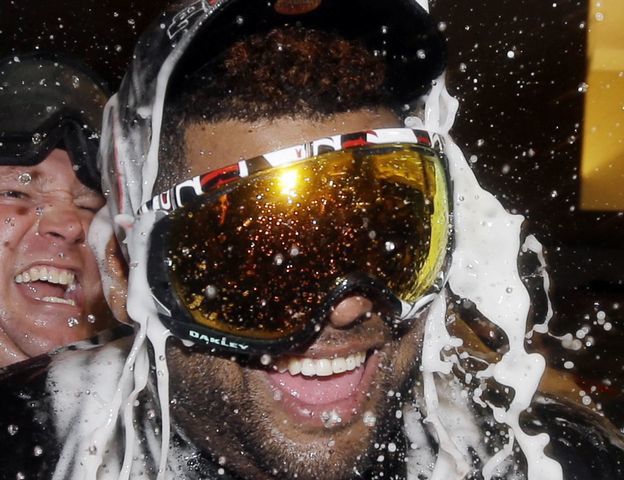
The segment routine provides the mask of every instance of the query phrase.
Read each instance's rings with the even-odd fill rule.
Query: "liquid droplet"
[[[32,180],[30,173],[25,172],[18,175],[18,182],[23,185],[25,185],[29,184]]]

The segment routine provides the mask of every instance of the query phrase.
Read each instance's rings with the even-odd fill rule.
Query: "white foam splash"
[[[530,302],[529,295],[520,278],[517,263],[520,247],[522,216],[509,214],[492,194],[481,188],[461,151],[448,134],[453,123],[458,103],[448,92],[442,76],[434,85],[425,105],[425,128],[439,132],[444,138],[454,192],[453,196],[455,244],[449,276],[449,286],[454,293],[473,302],[479,311],[504,331],[508,338],[509,350],[500,360],[479,373],[480,378],[493,378],[501,384],[513,388],[514,395],[507,409],[491,406],[495,418],[498,422],[507,424],[527,459],[529,480],[555,480],[563,478],[560,464],[544,454],[544,447],[548,442],[548,435],[529,436],[519,426],[519,415],[529,406],[545,368],[545,360],[540,354],[525,352],[524,341]],[[431,392],[435,387],[432,376],[448,371],[449,366],[431,359],[429,354],[423,361],[425,384],[427,418],[434,419],[441,451],[448,453],[438,457],[432,479],[461,478],[465,470],[464,459],[457,459],[457,448],[440,419],[436,395]],[[510,446],[488,461],[482,471],[487,480],[511,450]],[[439,330],[441,325],[435,308],[427,318],[427,329]],[[444,348],[452,343],[449,339]],[[438,361],[442,352],[438,350]]]

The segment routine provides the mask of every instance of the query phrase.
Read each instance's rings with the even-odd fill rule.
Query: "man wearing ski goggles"
[[[0,61],[0,210],[3,220],[0,277],[0,367],[47,352],[60,346],[93,336],[110,322],[110,315],[103,297],[98,268],[94,255],[86,243],[87,232],[95,213],[104,205],[96,163],[101,117],[107,94],[99,80],[82,66],[70,60],[37,53],[13,56]]]
[[[434,82],[444,69],[444,43],[437,24],[415,0],[184,0],[165,11],[139,41],[128,74],[106,108],[99,160],[111,219],[110,229],[94,230],[108,285],[128,294],[126,304],[111,302],[119,320],[128,315],[136,325],[136,335],[93,349],[61,352],[42,365],[5,378],[0,393],[12,423],[0,431],[0,463],[7,478],[120,479],[278,479],[317,480],[436,478],[534,478],[562,478],[560,465],[542,454],[545,435],[528,438],[498,404],[509,388],[487,376],[519,373],[518,383],[532,380],[523,355],[516,370],[485,363],[449,338],[445,323],[457,323],[445,284],[452,222],[460,233],[450,278],[470,299],[520,283],[516,275],[499,274],[497,263],[516,262],[518,223],[479,188],[446,131],[455,105]],[[550,451],[574,478],[622,478],[621,449],[592,416],[575,417],[548,399],[539,405],[531,432],[552,432]],[[455,201],[457,220],[451,221],[445,146],[458,192]],[[118,239],[129,268],[125,271],[107,251]],[[462,254],[468,232],[485,257]],[[439,111],[419,123],[416,117],[431,89],[426,106]],[[518,307],[506,295],[499,305],[517,319]],[[512,253],[500,261],[480,243]],[[439,125],[443,136],[422,129],[422,124]],[[513,232],[499,244],[488,237]]]
[[[406,448],[402,419],[397,414],[418,371],[427,308],[444,285],[451,239],[450,188],[442,138],[432,132],[404,126],[401,112],[406,104],[418,109],[418,99],[444,67],[444,42],[436,24],[415,1],[386,3],[326,0],[321,2],[233,1],[189,4],[159,31],[164,41],[153,39],[139,45],[132,70],[105,114],[102,172],[116,231],[129,263],[128,313],[146,333],[171,377],[158,378],[157,391],[170,391],[173,432],[187,439],[199,451],[197,473],[211,479],[209,458],[224,458],[224,472],[242,478],[350,478],[357,469],[366,477],[404,475]],[[160,66],[152,56],[165,44],[174,50]],[[376,443],[397,445],[377,463]],[[161,323],[169,337],[165,351],[159,344]],[[376,55],[385,46],[390,53]]]

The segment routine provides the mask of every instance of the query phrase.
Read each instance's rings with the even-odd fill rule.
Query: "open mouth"
[[[66,269],[43,265],[34,265],[19,273],[14,278],[14,283],[27,287],[23,290],[29,297],[42,302],[76,306],[76,294],[77,286],[76,275],[73,271]]]
[[[367,351],[358,351],[342,356],[332,356],[324,358],[314,358],[295,356],[284,357],[276,361],[268,375],[275,400],[280,402],[284,410],[299,419],[301,423],[320,425],[328,427],[324,417],[338,418],[343,425],[361,412],[379,365],[379,356],[374,348]]]

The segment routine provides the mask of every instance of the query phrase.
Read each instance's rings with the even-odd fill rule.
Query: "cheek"
[[[422,349],[423,330],[421,325],[416,325],[401,338],[399,342],[395,359],[395,367],[398,371],[407,373],[415,368],[419,367],[421,363]]]
[[[83,258],[84,266],[85,276],[99,283],[100,276],[98,263],[95,254],[88,244],[83,244],[81,247],[81,253]]]
[[[171,384],[179,386],[183,389],[198,388],[204,391],[210,390],[239,389],[242,382],[241,370],[236,363],[217,357],[212,356],[207,352],[185,348],[177,339],[171,338],[167,351],[167,358],[171,377]]]
[[[35,218],[33,215],[29,215],[30,210],[23,208],[18,209],[4,210],[0,212],[0,245],[5,248],[15,247],[23,236],[35,225]]]

